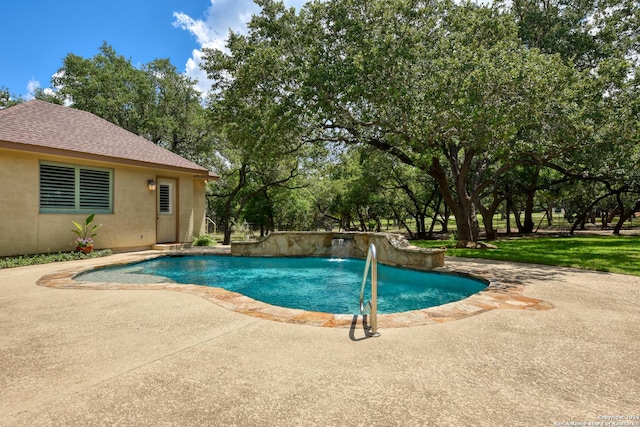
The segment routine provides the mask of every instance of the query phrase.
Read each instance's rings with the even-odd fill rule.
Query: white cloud
[[[189,32],[195,37],[201,48],[194,49],[185,66],[185,75],[198,80],[198,87],[203,93],[207,93],[212,84],[207,78],[205,72],[200,69],[203,55],[202,48],[210,48],[225,50],[226,40],[230,30],[243,35],[247,30],[247,24],[253,15],[260,12],[259,7],[251,0],[211,0],[211,5],[207,10],[203,19],[195,19],[183,13],[175,12],[173,25]],[[299,8],[306,3],[306,0],[285,0],[285,6]]]
[[[260,8],[251,0],[211,0],[211,5],[207,10],[204,19],[195,19],[183,13],[175,12],[173,25],[189,32],[194,35],[201,48],[194,49],[185,66],[185,72],[187,76],[198,80],[198,87],[203,93],[207,93],[212,84],[207,78],[206,73],[200,69],[203,55],[202,48],[211,48],[225,50],[226,39],[230,29],[241,34],[246,32],[246,25],[252,14],[258,13]]]
[[[185,68],[185,73],[189,78],[197,80],[197,87],[204,95],[209,91],[212,82],[208,79],[205,71],[201,69],[200,65],[202,62],[203,54],[202,50],[194,49],[192,53],[192,57],[188,59]]]
[[[173,13],[176,20],[173,25],[180,28],[188,31],[195,36],[197,41],[201,47],[222,48],[224,47],[224,40],[212,26],[207,22],[200,20],[196,20],[183,13]]]
[[[40,88],[40,83],[39,81],[32,78],[28,83],[26,87],[27,89],[27,94],[26,98],[30,100],[34,98],[35,92],[36,90]]]

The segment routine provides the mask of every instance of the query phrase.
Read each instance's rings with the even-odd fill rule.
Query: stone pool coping
[[[94,259],[92,263],[68,268],[41,277],[36,283],[40,286],[59,289],[120,290],[157,290],[181,292],[196,295],[229,310],[258,318],[288,323],[325,327],[338,327],[347,328],[362,324],[365,317],[345,314],[334,314],[279,307],[255,300],[241,294],[223,289],[196,285],[169,283],[131,284],[100,282],[85,282],[74,280],[78,274],[101,267],[134,263],[165,256],[209,254],[230,255],[229,247],[214,247],[212,248],[193,248],[176,251],[147,251],[140,253],[121,254],[118,260]],[[496,277],[489,268],[467,268],[456,266],[455,270],[448,267],[437,268],[432,271],[470,275],[490,281],[487,288],[462,300],[438,306],[423,309],[391,314],[378,314],[378,328],[393,328],[442,323],[466,318],[497,309],[524,310],[547,310],[554,307],[551,303],[522,295],[525,288],[518,280],[507,277]]]

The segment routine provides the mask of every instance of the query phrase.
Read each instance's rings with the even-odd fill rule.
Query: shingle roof
[[[5,141],[33,151],[54,151],[61,150],[66,155],[74,157],[92,157],[116,163],[138,164],[165,169],[186,170],[198,175],[216,176],[206,169],[178,155],[101,118],[91,113],[34,99],[0,111],[0,141]]]

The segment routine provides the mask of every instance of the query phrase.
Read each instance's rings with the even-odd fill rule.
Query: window
[[[159,184],[159,209],[160,213],[165,214],[172,214],[171,186],[170,184]]]
[[[40,213],[112,213],[113,171],[108,169],[104,169],[73,165],[50,163],[40,163]]]

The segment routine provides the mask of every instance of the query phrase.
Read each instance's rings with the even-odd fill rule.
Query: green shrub
[[[211,235],[207,234],[201,234],[201,235],[194,237],[194,239],[192,243],[192,246],[214,246],[218,243],[216,241]]]
[[[48,263],[66,261],[95,258],[111,255],[112,251],[108,249],[104,250],[96,250],[88,254],[84,254],[80,252],[59,252],[55,254],[48,253],[48,254],[25,255],[12,257],[0,258],[0,268],[7,268],[25,266]]]

